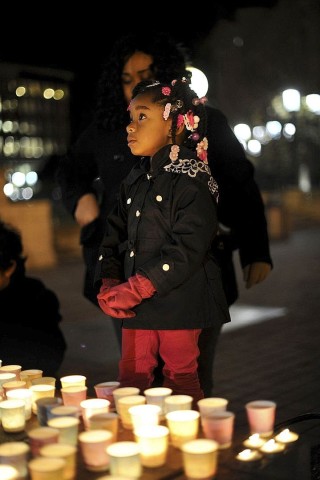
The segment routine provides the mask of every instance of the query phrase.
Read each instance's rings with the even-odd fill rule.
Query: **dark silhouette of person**
[[[154,35],[130,34],[121,38],[115,43],[102,72],[99,83],[96,116],[82,133],[66,155],[61,161],[57,178],[60,186],[64,205],[81,227],[81,241],[86,269],[84,283],[84,296],[97,305],[98,283],[94,284],[94,275],[98,252],[105,228],[105,218],[117,201],[120,183],[137,160],[131,153],[127,145],[125,128],[129,121],[128,106],[133,88],[140,80],[155,79],[165,83],[189,74],[185,69],[185,57],[183,52],[166,33],[158,33]],[[238,298],[238,291],[232,253],[238,250],[247,289],[264,280],[272,269],[272,261],[270,255],[267,225],[262,197],[254,177],[254,167],[246,157],[244,150],[232,131],[224,113],[206,104],[207,117],[208,159],[211,171],[219,186],[218,218],[220,225],[220,231],[213,244],[213,251],[220,265],[225,292],[229,306]],[[220,332],[220,327],[205,330],[200,336],[199,374],[205,396],[211,395],[213,384],[213,363],[215,348]],[[121,321],[114,319],[114,326],[120,343],[121,335]]]
[[[3,365],[18,364],[24,369],[42,369],[45,376],[56,376],[63,360],[67,344],[59,325],[62,319],[59,302],[54,292],[47,288],[41,280],[27,276],[25,266],[26,257],[23,256],[23,246],[20,232],[10,224],[0,221],[0,307],[1,311],[0,322],[1,333],[0,338],[0,356]]]

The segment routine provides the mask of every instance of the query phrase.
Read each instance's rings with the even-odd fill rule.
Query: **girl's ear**
[[[177,135],[179,135],[184,131],[185,127],[184,123],[183,123],[182,123],[179,127],[178,126],[176,131]]]

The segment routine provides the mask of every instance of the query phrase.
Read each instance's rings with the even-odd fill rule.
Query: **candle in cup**
[[[297,433],[293,432],[288,429],[285,429],[279,433],[275,438],[276,441],[285,444],[290,443],[296,441],[299,437],[299,435]]]
[[[211,439],[195,439],[182,445],[181,449],[182,451],[183,465],[184,473],[188,479],[192,479],[207,480],[215,477],[217,469],[217,459],[218,443]]]
[[[285,445],[281,443],[277,442],[273,439],[269,439],[260,449],[260,451],[266,454],[271,454],[278,453],[282,452],[285,448]]]
[[[32,383],[31,383],[33,379],[39,378],[42,377],[43,373],[43,371],[39,369],[30,369],[26,370],[22,370],[20,373],[21,380],[22,380],[26,381],[28,389],[30,387]]]
[[[150,468],[154,468],[165,465],[168,448],[169,430],[167,427],[160,425],[149,425],[145,426],[141,426],[134,430],[135,439],[140,448],[141,461],[142,465]]]
[[[63,458],[66,463],[63,473],[63,480],[74,480],[76,477],[76,457],[77,447],[73,445],[60,443],[56,443],[43,446],[40,450],[40,456],[48,458]]]
[[[37,405],[36,401],[41,398],[48,397],[54,397],[55,395],[55,387],[54,387],[50,385],[41,384],[39,385],[31,385],[30,389],[32,393],[32,412],[37,415]]]
[[[49,479],[47,480],[59,479],[63,479],[63,473],[65,468],[66,462],[63,458],[56,458],[38,457],[29,461],[28,466],[31,480],[42,480]]]
[[[262,439],[258,433],[251,435],[250,437],[243,442],[245,446],[249,448],[249,449],[253,448],[261,448],[264,444],[267,441],[263,439]]]
[[[248,448],[238,453],[236,457],[237,460],[245,462],[257,461],[261,459],[262,457],[262,455],[256,450],[252,450]]]
[[[0,403],[0,409],[1,415],[2,427],[5,432],[20,432],[24,430],[26,422],[25,415],[25,404],[23,400],[18,400],[15,399],[11,400],[5,400]]]
[[[140,477],[142,473],[142,467],[140,453],[140,449],[139,445],[135,442],[131,441],[122,441],[113,443],[107,447],[106,451],[109,456],[110,460],[110,474],[114,476],[125,476],[129,473],[131,477],[135,479]]]
[[[112,432],[105,430],[92,430],[81,432],[78,437],[81,455],[82,455],[86,469],[90,471],[101,471],[108,470],[109,466],[109,458],[107,451],[108,446],[112,444],[113,438]]]
[[[30,448],[27,444],[21,441],[11,442],[11,441],[0,444],[0,464],[8,464],[16,468],[19,473],[19,478],[26,478],[28,474],[27,465],[27,461]],[[0,473],[1,480],[3,479]]]
[[[84,426],[86,430],[89,430],[89,420],[91,416],[97,413],[105,413],[109,412],[110,401],[109,403],[109,401],[105,399],[95,398],[89,398],[91,399],[87,399],[80,402],[80,406],[83,420]]]
[[[32,392],[27,388],[23,388],[21,389],[17,389],[11,390],[7,392],[7,399],[9,400],[14,399],[23,400],[25,405],[25,419],[28,420],[31,418],[32,414],[31,406],[32,404]]]
[[[200,412],[193,410],[178,410],[167,413],[165,416],[167,423],[169,429],[171,442],[174,447],[179,448],[185,443],[191,440],[196,439],[198,432],[199,428],[199,424]]]
[[[64,388],[72,386],[86,386],[86,377],[82,375],[69,375],[67,376],[61,377],[60,380],[62,388]]]
[[[5,373],[14,373],[16,376],[16,380],[20,381],[20,373],[22,369],[22,366],[20,365],[5,365],[0,367],[0,372]]]
[[[0,476],[1,480],[15,480],[19,479],[19,473],[17,470],[17,469],[10,465],[4,464],[2,465],[0,465]]]

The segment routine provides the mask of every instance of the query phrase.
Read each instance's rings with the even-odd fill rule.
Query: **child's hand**
[[[142,300],[151,297],[156,291],[153,285],[149,279],[139,274],[133,276],[126,282],[108,289],[103,295],[103,297],[108,306],[113,309],[128,310],[140,304]]]
[[[136,315],[133,311],[129,310],[119,309],[113,308],[109,306],[104,297],[105,293],[102,292],[97,295],[98,302],[101,309],[105,314],[110,316],[114,318],[131,318],[136,316]]]

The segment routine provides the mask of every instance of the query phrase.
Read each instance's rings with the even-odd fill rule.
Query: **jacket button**
[[[135,255],[133,250],[132,252],[131,250],[130,255],[130,257],[133,257]]]
[[[126,203],[129,205],[130,204],[131,204],[132,199],[130,198],[128,198]]]
[[[103,259],[103,255],[100,255],[99,257],[99,261],[101,261]]]
[[[165,264],[167,263],[163,264],[162,268],[164,271],[168,271],[170,268],[169,264]]]
[[[157,195],[156,198],[157,201],[160,202],[161,202],[163,198],[162,197],[161,195]]]
[[[138,217],[142,214],[141,213],[138,209],[135,214],[137,218]]]

